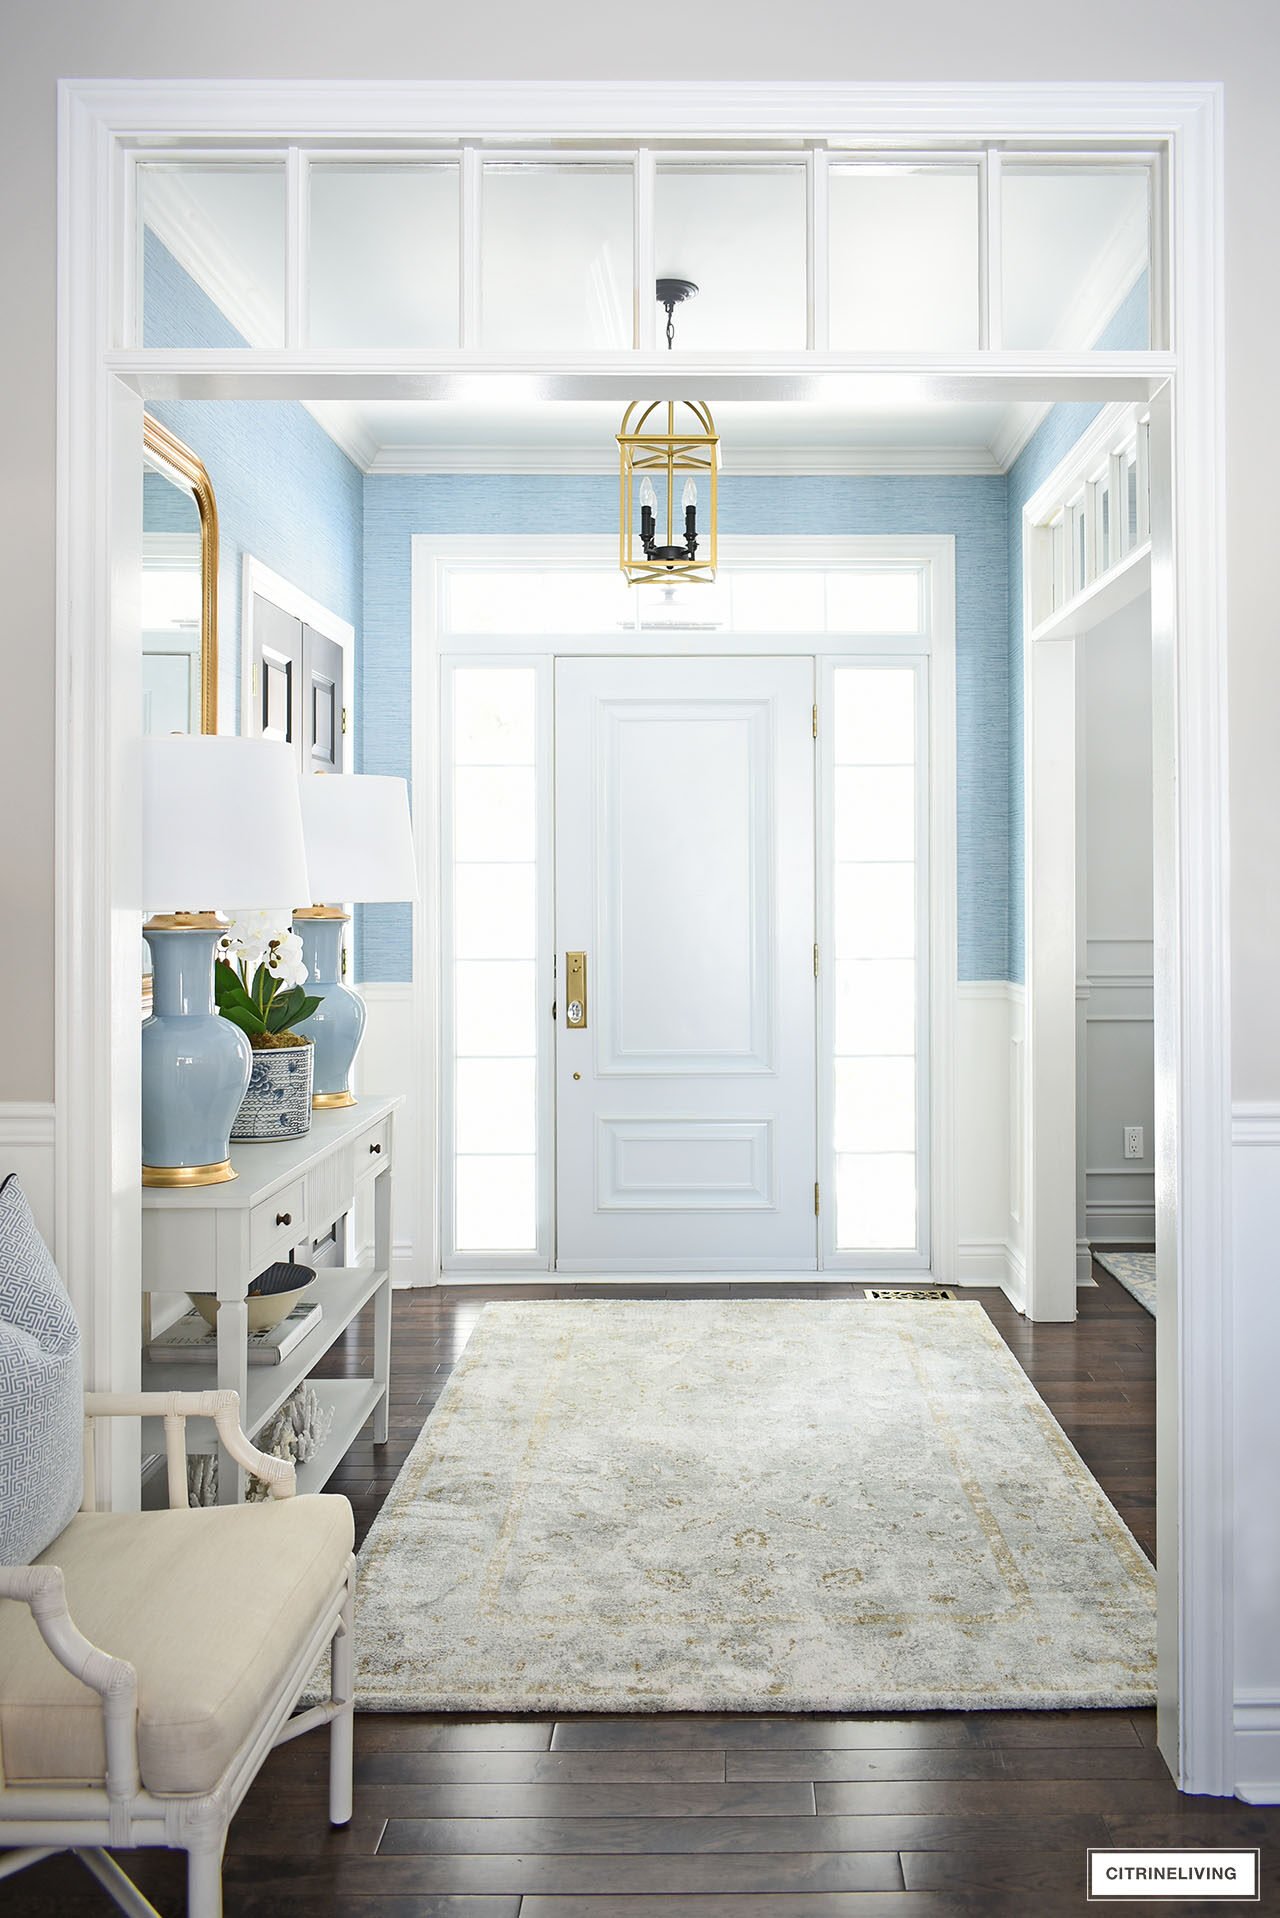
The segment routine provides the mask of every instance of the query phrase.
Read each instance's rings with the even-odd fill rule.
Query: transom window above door
[[[663,275],[689,279],[700,289],[676,319],[676,353],[768,353],[779,355],[1153,348],[1167,341],[1163,273],[1165,211],[1161,153],[1132,143],[1111,151],[1020,149],[1017,144],[870,150],[816,140],[801,147],[495,147],[465,142],[365,148],[280,143],[131,153],[137,251],[121,346],[363,349],[514,357],[647,352],[664,344],[654,282]],[[199,337],[174,335],[173,263],[208,297]]]

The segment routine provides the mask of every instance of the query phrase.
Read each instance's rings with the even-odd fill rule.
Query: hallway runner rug
[[[1151,1705],[1155,1688],[1154,1587],[1150,1564],[977,1303],[957,1301],[946,1310],[853,1300],[490,1303],[361,1552],[356,1618],[357,1709],[442,1712],[854,1711]]]
[[[1146,1252],[1094,1252],[1092,1256],[1100,1266],[1114,1277],[1152,1316],[1156,1316],[1156,1254]]]

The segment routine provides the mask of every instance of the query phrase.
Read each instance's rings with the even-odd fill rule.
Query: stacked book
[[[176,1363],[217,1361],[217,1332],[194,1308],[151,1341],[146,1349],[147,1357],[155,1362]],[[301,1301],[279,1324],[270,1329],[252,1333],[247,1338],[247,1359],[250,1366],[278,1364],[319,1325],[323,1309],[317,1301]]]

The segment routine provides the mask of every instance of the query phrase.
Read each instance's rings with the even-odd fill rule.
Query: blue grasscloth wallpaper
[[[148,410],[200,455],[210,475],[218,508],[220,547],[219,586],[219,704],[222,729],[237,730],[239,710],[242,560],[248,553],[359,630],[362,591],[362,474],[299,403],[177,402],[154,402]],[[243,346],[244,340],[150,231],[145,252],[145,344],[162,348],[193,344]],[[161,482],[144,492],[144,524],[161,531],[158,501],[168,489]]]
[[[732,477],[721,481],[720,527],[726,535],[954,534],[956,542],[959,973],[965,979],[1005,977],[1008,951],[1008,627],[1006,485],[1004,478],[844,477]],[[616,527],[616,482],[607,477],[495,476],[369,476],[365,485],[363,650],[360,680],[362,769],[408,776],[410,765],[410,540],[415,533],[460,534],[612,533]],[[370,907],[364,914],[357,962],[362,978],[407,980],[411,963],[408,908]]]

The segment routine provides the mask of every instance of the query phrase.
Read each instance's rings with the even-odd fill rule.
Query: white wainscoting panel
[[[1024,1300],[1022,1093],[1024,988],[1004,981],[960,982],[957,992],[956,1053],[958,1283],[1000,1285],[1019,1307]],[[408,984],[366,983],[359,986],[369,1011],[366,1033],[357,1065],[357,1081],[372,1090],[405,1093],[406,1103],[397,1115],[399,1165],[407,1169],[416,1163],[413,1141],[420,1097],[413,1081],[412,987]],[[419,1192],[411,1175],[396,1179],[393,1229],[397,1280],[412,1284],[431,1284],[427,1208],[430,1196]]]
[[[1087,978],[1076,999],[1082,1030],[1081,1142],[1085,1174],[1083,1235],[1091,1244],[1155,1242],[1154,1167],[1154,1042],[1152,944],[1150,938],[1090,938],[1087,943]],[[1142,1125],[1144,1150],[1141,1159],[1126,1160],[1123,1155],[1124,1128],[1133,1123]]]
[[[394,1179],[392,1230],[394,1283],[408,1285],[434,1284],[429,1258],[430,1232],[423,1230],[423,1207],[430,1199],[418,1190],[416,1175],[419,1158],[417,1141],[420,1095],[414,1081],[414,1066],[418,1055],[415,1041],[413,987],[407,983],[359,983],[356,987],[367,1005],[367,1025],[352,1080],[358,1098],[362,1086],[372,1092],[405,1095],[405,1104],[395,1113],[397,1174]],[[372,1218],[358,1215],[354,1221],[357,1257],[372,1240]]]
[[[1022,986],[1002,981],[969,981],[957,986],[956,1053],[956,1129],[958,1216],[957,1281],[964,1285],[1000,1285],[1020,1310],[1025,1300],[1025,1272],[1022,1228],[1024,1161],[1023,1041],[1025,996]]]
[[[1277,1355],[1280,1351],[1280,1102],[1261,1105],[1238,1104],[1233,1108],[1234,1380],[1235,1428],[1234,1599],[1235,1609],[1234,1763],[1236,1795],[1255,1803],[1280,1803],[1280,1632],[1277,1628],[1277,1596],[1280,1590],[1280,1394],[1277,1390]]]
[[[54,1107],[51,1102],[0,1102],[0,1182],[12,1172],[18,1175],[38,1225],[48,1244],[56,1251],[54,1236],[54,1161],[55,1139]]]

